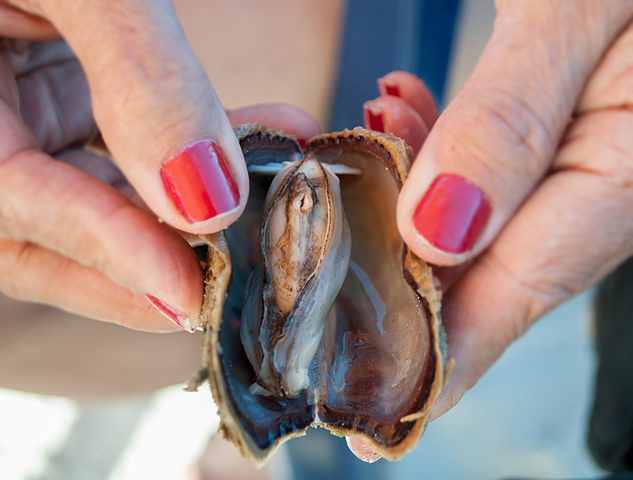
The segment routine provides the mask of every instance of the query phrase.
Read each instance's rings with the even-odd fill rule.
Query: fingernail
[[[214,141],[204,140],[190,144],[183,150],[171,157],[162,167],[160,172],[166,191],[176,207],[184,218],[190,223],[204,221],[237,208],[240,199],[237,184],[230,168],[224,158],[220,148]]]
[[[436,178],[420,201],[413,216],[413,224],[418,233],[431,245],[444,252],[455,254],[461,254],[470,250],[474,244],[486,222],[490,212],[490,202],[486,195],[475,185],[458,175],[445,174]]]
[[[381,78],[377,80],[379,91],[382,95],[389,95],[393,96],[400,97],[400,93],[399,88],[397,84],[392,84],[387,82]]]
[[[162,314],[171,321],[176,324],[180,327],[190,332],[194,332],[190,319],[183,313],[176,310],[152,295],[146,294],[145,296],[152,305]]]
[[[385,132],[385,130],[382,110],[377,109],[369,106],[366,103],[363,107],[364,123],[369,129],[381,132]]]

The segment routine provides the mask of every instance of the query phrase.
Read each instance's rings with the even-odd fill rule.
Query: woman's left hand
[[[432,414],[435,418],[453,407],[510,345],[540,317],[569,298],[595,284],[633,252],[633,170],[632,61],[633,29],[630,8],[622,2],[558,4],[554,5],[499,1],[494,34],[472,77],[438,119],[426,87],[410,75],[395,71],[379,81],[382,97],[365,104],[366,126],[396,133],[420,150],[399,199],[398,222],[402,237],[416,254],[435,266],[445,292],[442,315],[449,347],[448,356],[456,361]],[[457,198],[456,203],[469,218],[447,215],[446,205]],[[458,187],[433,183],[434,179],[458,177]],[[446,239],[450,231],[457,236]]]

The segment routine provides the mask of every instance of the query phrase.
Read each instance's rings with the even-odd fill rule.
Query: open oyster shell
[[[315,137],[302,149],[294,138],[260,126],[246,125],[236,130],[248,166],[316,159],[323,164],[344,164],[360,171],[360,175],[340,176],[340,198],[348,219],[351,233],[351,254],[345,259],[344,250],[335,263],[344,274],[342,282],[332,277],[338,291],[320,329],[316,350],[307,368],[308,381],[289,393],[277,383],[273,387],[260,376],[262,354],[247,354],[247,350],[262,347],[257,341],[257,328],[262,328],[265,337],[272,325],[256,320],[244,343],[240,333],[244,311],[261,309],[261,305],[247,298],[247,285],[252,271],[262,269],[259,238],[271,206],[263,208],[272,177],[251,173],[251,191],[245,212],[236,223],[224,232],[205,238],[209,244],[203,311],[203,361],[219,411],[222,431],[249,459],[262,464],[281,442],[304,433],[309,426],[323,426],[334,434],[361,436],[382,456],[391,460],[397,459],[416,445],[445,377],[444,344],[439,312],[440,294],[429,266],[407,249],[397,230],[395,216],[397,195],[408,170],[412,152],[400,138],[359,128]],[[273,334],[283,336],[292,330],[294,343],[315,339],[313,330],[282,328]]]

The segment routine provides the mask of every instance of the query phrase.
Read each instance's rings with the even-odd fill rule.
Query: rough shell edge
[[[408,415],[402,418],[401,422],[416,421],[415,425],[404,440],[398,445],[388,448],[373,442],[370,438],[365,438],[368,444],[378,453],[388,460],[397,460],[417,445],[427,423],[430,412],[438,396],[449,370],[445,365],[445,350],[442,346],[443,332],[440,313],[442,296],[438,280],[433,276],[432,269],[427,263],[415,255],[403,242],[405,251],[403,267],[410,273],[418,288],[417,293],[423,298],[427,299],[432,317],[432,322],[431,326],[432,334],[437,340],[435,344],[435,353],[439,363],[431,388],[426,407],[420,411]],[[351,130],[347,129],[340,132],[319,135],[311,139],[306,146],[306,151],[310,151],[311,147],[319,143],[333,141],[337,143],[344,139],[354,138],[371,140],[375,141],[385,149],[393,159],[399,159],[403,161],[394,161],[395,172],[401,185],[405,180],[413,159],[413,150],[400,138],[394,135],[357,127]],[[322,425],[338,437],[356,433],[345,429],[339,429]]]

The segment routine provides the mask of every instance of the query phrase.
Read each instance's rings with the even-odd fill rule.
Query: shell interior
[[[251,191],[245,212],[236,223],[225,232],[232,266],[232,276],[222,311],[222,287],[217,287],[218,261],[229,262],[225,246],[216,239],[211,242],[205,299],[204,355],[214,396],[219,407],[224,435],[238,445],[246,456],[259,463],[266,459],[280,442],[304,432],[308,426],[323,426],[336,435],[361,435],[377,452],[390,459],[399,458],[417,443],[444,378],[439,312],[440,295],[429,267],[405,248],[396,226],[395,211],[398,192],[408,169],[410,149],[396,137],[359,129],[314,137],[303,150],[293,138],[259,126],[248,125],[236,130],[248,166],[294,161],[304,156],[313,156],[323,163],[343,164],[361,171],[361,175],[340,176],[341,196],[352,234],[351,260],[345,279],[330,311],[319,346],[310,366],[310,386],[294,398],[265,394],[255,388],[257,377],[245,353],[240,337],[240,319],[245,302],[246,283],[258,260],[258,238],[264,201],[272,177],[251,173]]]

